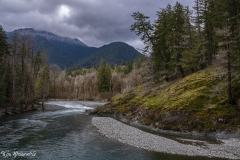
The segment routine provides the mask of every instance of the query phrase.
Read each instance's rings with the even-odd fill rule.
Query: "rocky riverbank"
[[[93,125],[97,127],[100,133],[109,138],[115,139],[120,142],[134,146],[152,151],[161,152],[170,154],[174,154],[192,156],[202,156],[213,157],[233,159],[240,159],[240,139],[235,138],[226,140],[220,139],[221,143],[219,144],[210,144],[204,141],[198,141],[183,139],[179,139],[179,141],[168,139],[163,137],[148,133],[133,127],[124,124],[112,118],[106,117],[93,117],[92,121]],[[190,144],[182,143],[187,141],[190,142],[195,142]],[[201,143],[201,146],[196,144]]]
[[[14,109],[13,107],[1,108],[0,109],[0,116],[9,115],[13,114],[17,114],[26,112],[33,111],[38,109],[38,106],[35,105],[32,109],[32,107],[29,107],[21,109],[18,107]]]
[[[33,109],[32,107],[28,107],[23,109],[21,109],[18,107],[15,108],[15,109],[12,107],[4,108],[0,108],[0,116],[10,115],[13,114],[17,114],[31,111],[42,110],[42,106],[40,104],[38,105],[34,105]],[[45,104],[44,106],[44,110],[55,110],[64,109],[64,107],[63,106],[53,105]]]

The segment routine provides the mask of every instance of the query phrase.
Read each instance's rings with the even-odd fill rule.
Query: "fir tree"
[[[7,40],[6,35],[1,25],[0,28],[0,105],[4,105],[3,104],[6,100],[7,96],[6,98],[7,81],[7,76],[8,78],[7,73],[8,75],[7,68],[7,62],[6,64],[7,59],[8,49],[8,45],[6,40],[6,38]]]
[[[97,74],[98,86],[98,90],[100,93],[110,91],[110,87],[111,73],[111,69],[109,65],[104,64],[104,60],[102,59],[101,59],[98,69]]]

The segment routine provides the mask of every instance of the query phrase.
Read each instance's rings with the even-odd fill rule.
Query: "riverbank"
[[[174,154],[192,156],[202,156],[223,158],[234,159],[240,159],[240,140],[233,138],[228,140],[218,139],[222,142],[219,144],[210,144],[204,141],[195,141],[194,143],[188,144],[183,143],[183,141],[187,141],[191,142],[191,140],[181,139],[178,141],[176,141],[159,136],[145,132],[136,128],[126,125],[112,118],[106,117],[93,117],[92,120],[93,125],[98,128],[99,132],[105,136],[109,138],[114,139],[120,142],[134,146],[139,148],[146,149],[152,151],[160,152],[170,154]],[[201,145],[196,145],[196,142],[201,143]]]
[[[18,107],[14,109],[13,107],[4,108],[0,108],[0,116],[11,115],[12,114],[16,114],[32,111],[34,111],[38,109],[38,106],[35,105],[32,109],[32,107],[28,107],[23,109],[21,109]]]
[[[197,132],[203,134],[211,134],[220,133],[233,134],[237,133],[240,137],[240,101],[234,105],[229,105],[228,102],[226,88],[227,88],[225,79],[220,76],[221,72],[216,67],[212,66],[185,77],[169,82],[165,81],[155,84],[146,83],[131,90],[117,94],[117,95],[110,99],[109,103],[101,107],[99,107],[89,112],[91,114],[100,116],[118,118],[118,117],[126,119],[132,123],[140,124],[158,130],[163,130],[181,132]],[[234,94],[236,99],[238,93],[238,85],[233,83]]]
[[[16,107],[15,111],[13,107],[1,108],[0,109],[0,117],[3,116],[7,115],[16,114],[32,111],[39,110],[43,110],[41,104],[35,104],[33,108],[31,107],[24,108],[23,110],[20,110],[20,107]],[[85,106],[89,106],[94,108],[102,106],[106,104],[106,102],[104,101],[85,101],[75,100],[57,99],[48,99],[48,101],[46,102],[69,102],[67,101],[77,102],[82,105]],[[66,107],[59,105],[54,104],[50,104],[45,102],[44,105],[44,111],[50,111],[62,109],[66,109]],[[91,109],[86,109],[89,110]]]
[[[14,108],[12,107],[8,107],[7,109],[5,108],[0,108],[0,116],[2,116],[14,114],[18,114],[32,111],[41,110],[42,110],[42,106],[40,104],[38,105],[34,105],[33,109],[32,107],[25,108],[21,110],[18,106],[14,111]],[[44,108],[45,111],[54,110],[64,109],[65,108],[61,106],[53,105],[46,104],[45,103]]]

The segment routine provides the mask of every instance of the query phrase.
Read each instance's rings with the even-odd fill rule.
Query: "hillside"
[[[176,80],[172,82],[165,82],[149,88],[148,84],[141,85],[125,93],[121,93],[112,98],[109,103],[102,107],[96,109],[90,113],[104,116],[117,116],[126,118],[133,122],[135,122],[158,129],[181,131],[215,132],[221,131],[230,132],[234,132],[240,129],[240,109],[235,106],[229,106],[227,102],[226,84],[221,76],[215,67],[209,67],[206,69],[190,75],[182,79]]]
[[[12,32],[7,32],[8,41],[10,40],[14,32],[20,33],[18,34],[22,35],[27,34],[33,36],[35,41],[35,50],[42,50],[46,51],[50,64],[58,64],[62,69],[66,67],[74,67],[72,66],[85,67],[96,66],[99,62],[101,58],[104,58],[106,63],[107,62],[110,64],[119,64],[130,61],[135,60],[141,56],[139,52],[132,47],[122,42],[117,42],[106,45],[99,48],[91,47],[88,46],[76,38],[74,39],[66,37],[62,37],[49,32],[43,31],[38,31],[31,28],[22,29],[16,30]]]
[[[68,43],[60,41],[59,42],[57,41],[48,40],[43,37],[36,37],[36,44],[42,44],[42,50],[46,51],[47,54],[49,59],[49,63],[52,64],[58,64],[63,70],[65,66],[67,67],[71,67],[72,65],[77,63],[81,60],[87,58],[93,52],[96,50],[96,49],[97,48],[84,46],[72,43]]]

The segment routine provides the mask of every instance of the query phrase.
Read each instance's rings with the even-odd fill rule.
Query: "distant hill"
[[[133,61],[138,59],[141,55],[138,51],[131,46],[125,43],[121,42],[114,42],[107,45],[105,45],[101,47],[96,50],[90,55],[87,58],[80,61],[79,61],[78,65],[81,66],[87,67],[96,66],[98,65],[102,57],[104,60],[104,61],[111,65],[124,63],[125,62]]]
[[[138,59],[141,55],[137,50],[125,43],[121,42],[116,42],[103,46],[99,48],[94,47],[90,47],[85,44],[78,39],[77,38],[73,39],[68,37],[62,37],[49,32],[43,31],[38,31],[31,28],[27,28],[23,29],[19,29],[12,32],[6,32],[9,40],[12,36],[14,32],[21,34],[29,34],[33,36],[35,40],[36,47],[40,47],[41,50],[46,50],[50,65],[51,64],[58,64],[62,69],[65,67],[72,67],[74,66],[85,67],[97,66],[101,58],[104,58],[105,62],[113,65]]]

